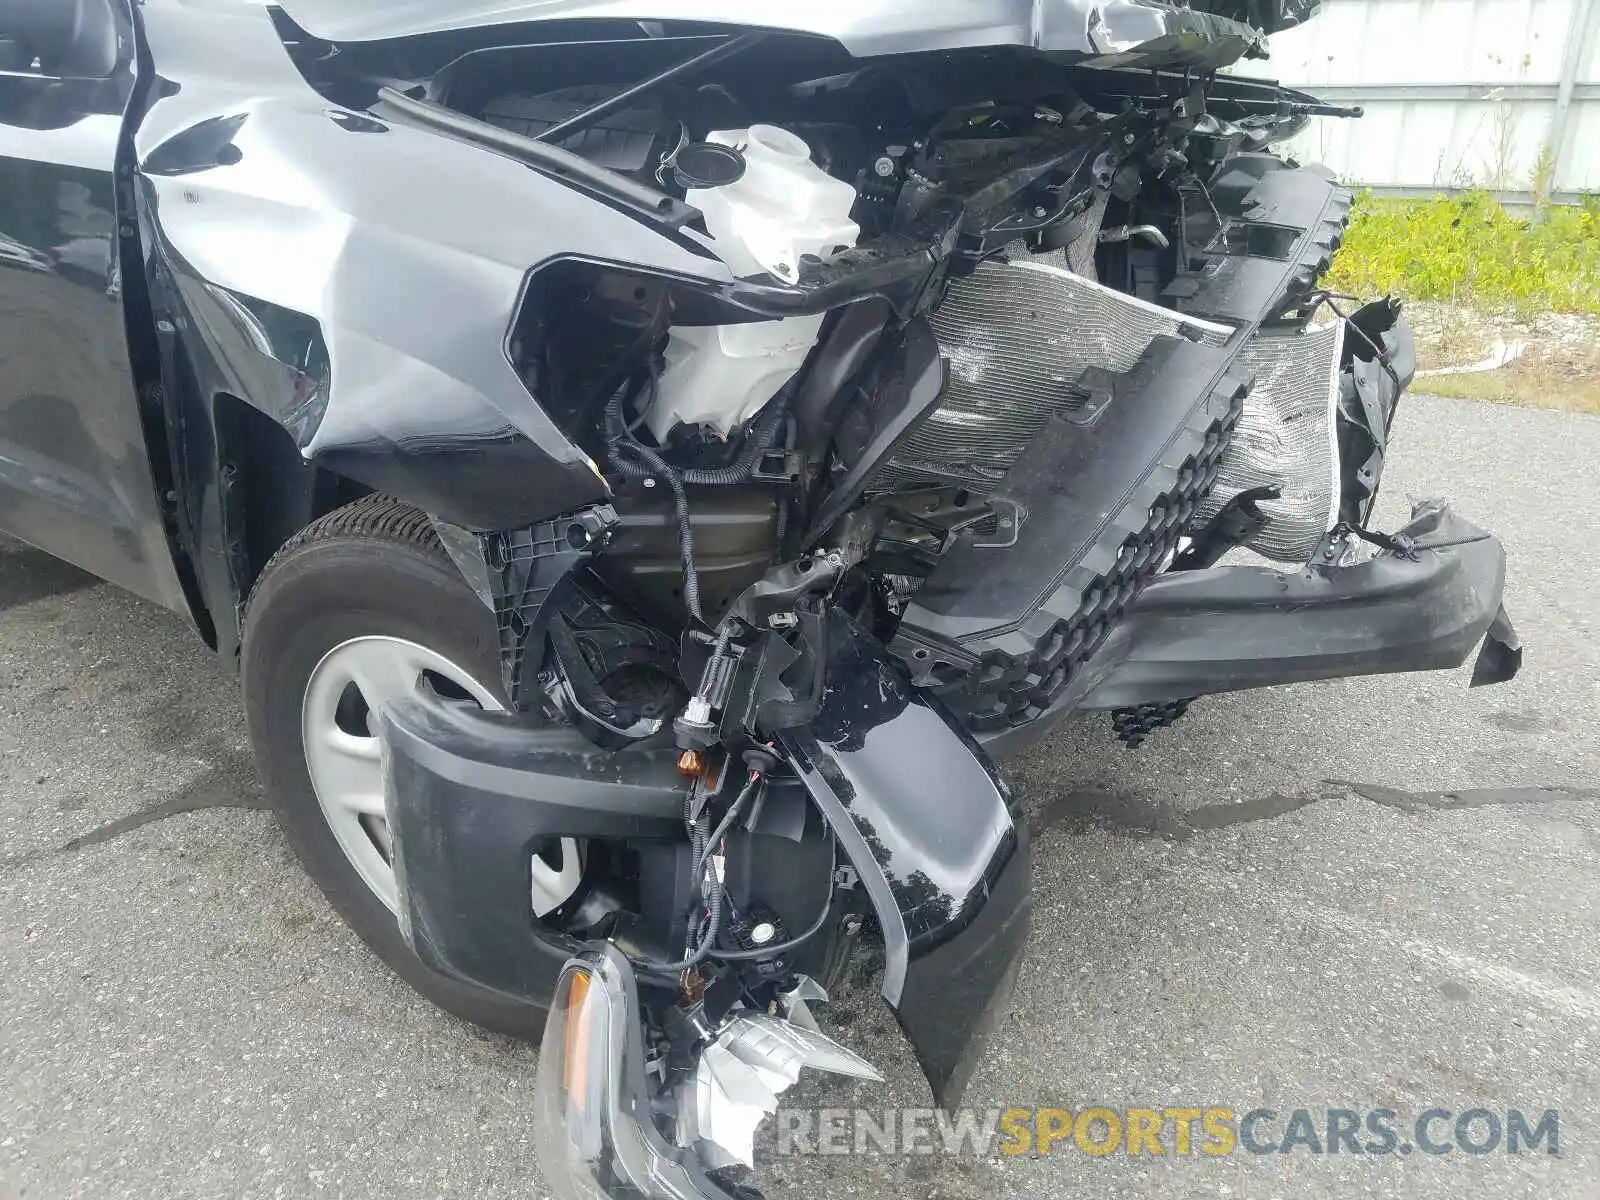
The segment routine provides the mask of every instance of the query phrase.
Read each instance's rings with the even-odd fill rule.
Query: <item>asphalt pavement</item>
[[[1484,1153],[1315,1153],[1303,1139],[1285,1153],[1175,1154],[1087,1154],[1068,1137],[1049,1152],[782,1156],[768,1174],[769,1197],[1127,1196],[1556,1198],[1600,1196],[1600,826],[1600,558],[1600,419],[1417,397],[1401,413],[1382,509],[1393,525],[1411,497],[1442,495],[1505,539],[1511,566],[1506,600],[1528,648],[1523,675],[1508,685],[1468,691],[1467,671],[1338,681],[1200,700],[1185,720],[1130,753],[1111,738],[1104,718],[1069,724],[1010,768],[1035,830],[1037,919],[1009,1016],[965,1101],[977,1116],[1014,1106],[1266,1109],[1254,1141],[1274,1146],[1302,1108],[1322,1133],[1327,1109],[1395,1110],[1402,1135],[1424,1109],[1558,1112],[1559,1146]],[[364,951],[301,874],[267,812],[249,760],[236,686],[180,620],[22,546],[0,545],[0,1197],[540,1197],[529,1115],[535,1049],[476,1031],[429,1008]],[[931,1103],[899,1032],[874,1000],[868,962],[827,1022],[886,1072],[887,1084],[854,1090],[823,1080],[791,1094],[792,1107],[917,1108]]]

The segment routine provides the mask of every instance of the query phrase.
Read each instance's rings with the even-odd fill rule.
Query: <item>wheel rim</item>
[[[391,911],[398,911],[395,877],[390,859],[379,746],[374,717],[381,705],[413,693],[425,677],[443,697],[490,711],[504,711],[504,705],[466,670],[433,650],[400,638],[369,636],[349,640],[328,651],[310,674],[302,705],[302,737],[310,780],[327,823],[342,851],[367,885]]]

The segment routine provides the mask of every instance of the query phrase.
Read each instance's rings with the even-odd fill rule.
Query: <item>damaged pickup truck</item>
[[[1521,654],[1501,601],[1505,557],[1496,538],[1436,503],[1387,533],[1368,525],[1413,348],[1397,303],[1332,295],[1321,283],[1348,220],[1351,192],[1272,149],[1313,116],[1359,116],[1269,81],[1219,72],[1316,7],[1298,0],[826,0],[758,5],[694,0],[9,0],[0,19],[0,528],[179,612],[241,673],[251,738],[287,834],[334,906],[396,972],[454,1014],[543,1041],[535,1113],[548,1183],[561,1197],[748,1197],[755,1131],[804,1067],[871,1079],[873,1067],[819,1031],[813,1013],[864,939],[882,940],[883,990],[943,1105],[956,1103],[1017,968],[1030,912],[1026,832],[994,763],[1068,713],[1099,709],[1133,747],[1208,693],[1348,675],[1455,667],[1477,650],[1474,684],[1510,678]]]

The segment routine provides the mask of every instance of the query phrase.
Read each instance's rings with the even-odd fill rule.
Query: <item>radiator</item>
[[[930,319],[949,367],[947,390],[940,404],[875,475],[870,490],[881,492],[929,485],[958,486],[985,497],[1001,483],[1023,449],[1052,416],[1080,408],[1089,397],[1079,381],[1092,366],[1118,374],[1131,368],[1158,335],[1177,336],[1221,346],[1234,330],[1143,302],[1044,261],[985,262],[971,275],[955,281]],[[1339,469],[1333,423],[1343,323],[1308,330],[1257,334],[1242,348],[1238,363],[1256,378],[1215,486],[1195,518],[1198,525],[1241,490],[1266,484],[1279,486],[1283,497],[1260,505],[1270,520],[1250,546],[1264,556],[1305,562],[1336,516]]]

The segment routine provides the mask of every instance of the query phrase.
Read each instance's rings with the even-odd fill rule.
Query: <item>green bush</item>
[[[1546,206],[1528,220],[1511,214],[1485,192],[1475,191],[1456,196],[1440,196],[1420,201],[1384,200],[1365,192],[1358,195],[1351,225],[1329,276],[1329,287],[1362,295],[1390,293],[1419,300],[1448,301],[1479,308],[1523,312],[1546,310],[1600,314],[1600,202],[1592,199],[1579,206]]]

